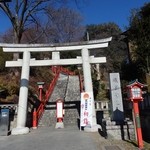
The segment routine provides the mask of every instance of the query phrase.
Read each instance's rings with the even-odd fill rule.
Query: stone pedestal
[[[102,129],[105,134],[106,137],[112,139],[110,138],[119,140],[123,139],[121,140],[135,140],[135,133],[134,126],[132,121],[128,121],[123,124],[118,125],[117,126],[115,121],[107,120],[103,120],[103,122]]]
[[[64,128],[64,123],[62,122],[57,122],[55,127],[56,129],[60,129]]]
[[[87,132],[98,132],[99,129],[101,129],[101,126],[97,124],[95,125],[91,126],[93,127],[87,127],[89,126],[84,127],[84,131]]]
[[[14,135],[25,134],[29,133],[29,128],[27,127],[16,127],[18,128],[13,128],[11,134]]]

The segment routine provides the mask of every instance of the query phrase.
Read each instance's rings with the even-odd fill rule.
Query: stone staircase
[[[44,113],[39,122],[38,126],[55,126],[56,122],[56,100],[60,98],[64,100],[65,101],[64,106],[65,111],[64,120],[64,125],[66,126],[73,125],[77,125],[77,121],[79,117],[80,99],[80,95],[79,80],[78,76],[70,76],[62,74],[60,74],[60,75],[57,82],[53,92],[45,108],[45,109]]]
[[[65,99],[65,104],[64,109],[65,107],[64,123],[65,126],[73,125],[77,125],[78,121],[79,121],[80,109],[80,91],[79,80],[78,76],[69,76],[67,89]]]
[[[38,126],[54,126],[56,122],[56,100],[60,98],[63,99],[64,99],[66,91],[68,80],[68,76],[63,74],[60,74],[60,75],[57,82],[53,92],[45,108],[45,109],[44,113],[39,122]]]

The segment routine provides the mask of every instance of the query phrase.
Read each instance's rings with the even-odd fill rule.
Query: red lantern
[[[142,88],[146,85],[142,84],[136,80],[137,81],[132,82],[131,84],[127,85],[128,91],[128,99],[132,101],[136,100],[141,101],[143,100],[142,93]]]
[[[45,83],[46,82],[37,82],[38,87],[39,91],[39,100],[42,101],[42,93],[43,87]]]
[[[143,149],[143,141],[142,136],[141,125],[140,121],[139,112],[138,102],[143,100],[142,93],[142,89],[145,85],[139,82],[137,81],[139,80],[135,80],[135,81],[128,85],[127,84],[128,92],[128,99],[132,101],[133,102],[133,106],[134,114],[135,124],[137,135],[138,145],[140,149]]]

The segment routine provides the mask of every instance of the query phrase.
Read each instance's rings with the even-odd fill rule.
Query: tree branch
[[[1,1],[0,5],[0,8],[4,11],[10,20],[13,26],[14,26],[14,17],[9,9],[9,8],[4,1],[3,4]]]
[[[23,27],[23,22],[26,10],[27,10],[27,0],[23,0],[22,3],[23,5],[24,3],[23,8],[21,14],[20,23],[20,27],[24,28]],[[20,7],[21,7],[21,6],[20,5]]]
[[[35,2],[35,3],[32,7],[28,12],[28,13],[25,18],[24,21],[24,25],[25,23],[31,15],[33,12],[33,11],[38,12],[34,10],[42,3],[49,1],[50,0],[41,0],[37,2]]]

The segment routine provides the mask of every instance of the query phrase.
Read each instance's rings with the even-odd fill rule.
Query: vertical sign
[[[92,104],[93,98],[92,93],[88,92],[84,92],[82,93],[81,94],[81,107],[80,122],[80,127],[83,126],[92,126],[91,122],[92,124]]]
[[[63,118],[63,102],[62,101],[58,101],[56,104],[57,112],[57,118]]]
[[[110,89],[111,93],[112,107],[112,119],[115,121],[120,121],[124,120],[123,107],[122,98],[121,87],[120,82],[120,78],[119,73],[110,73]]]

